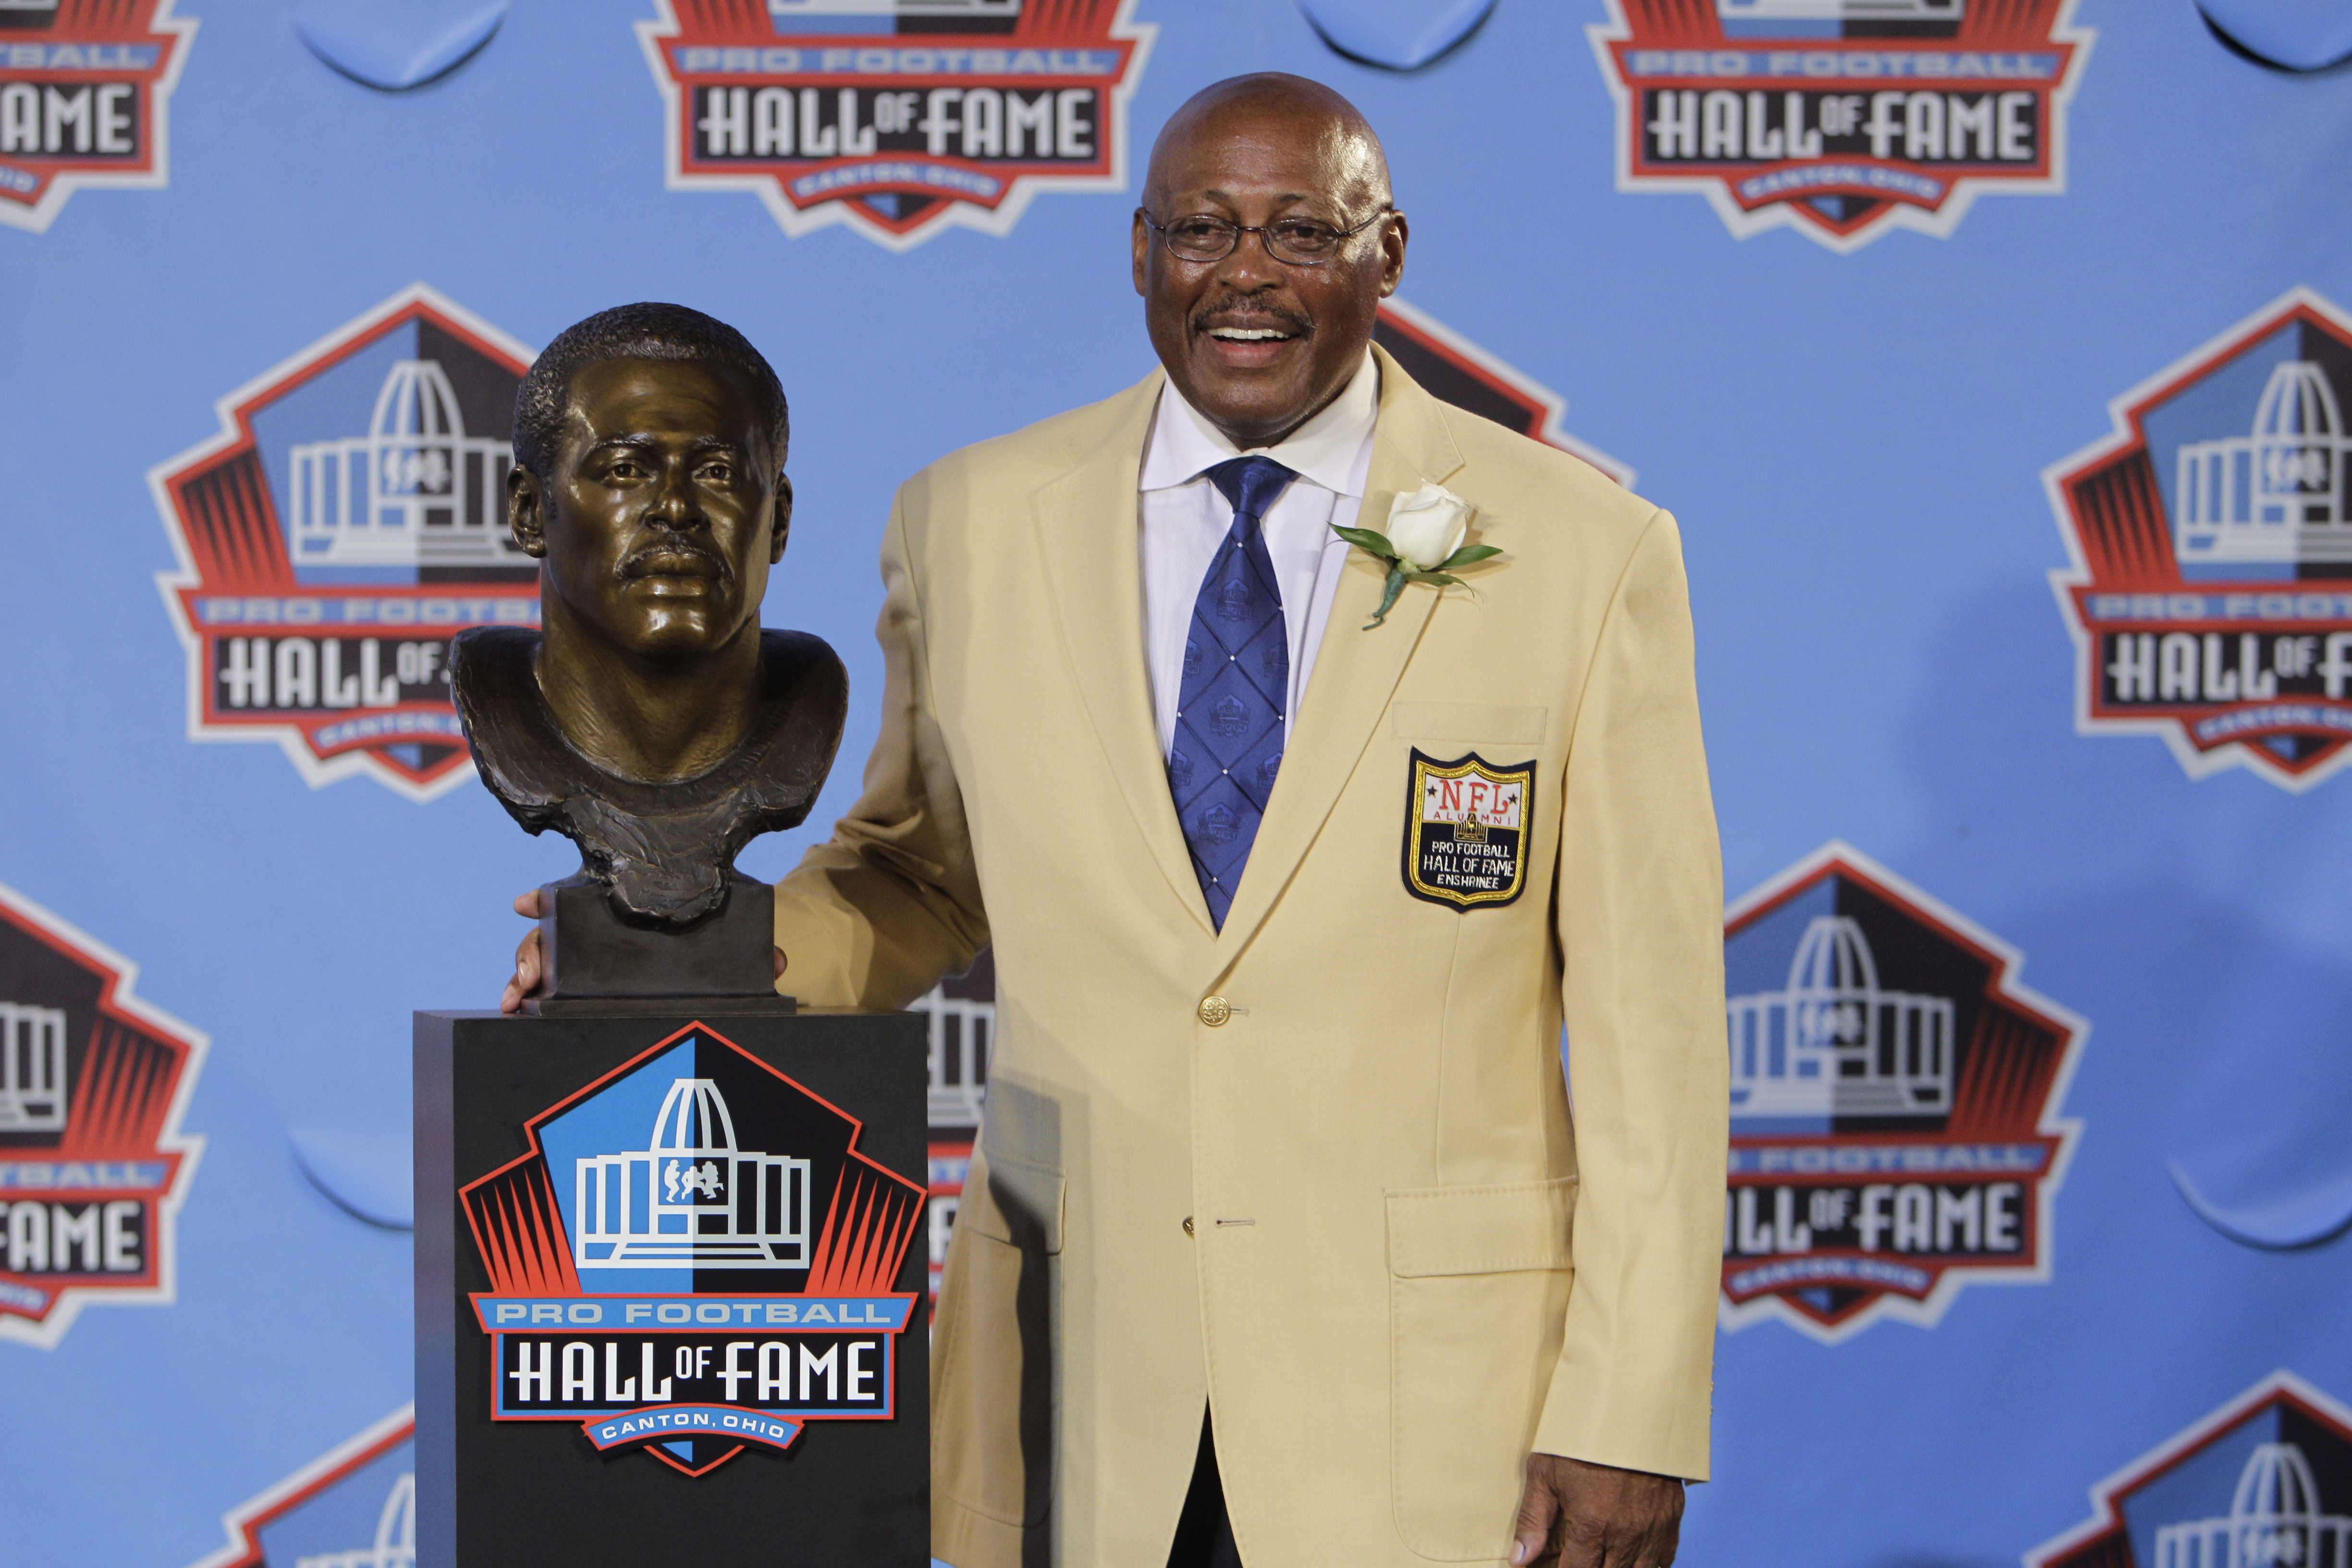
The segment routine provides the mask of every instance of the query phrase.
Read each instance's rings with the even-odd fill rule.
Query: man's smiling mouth
[[[1207,335],[1220,340],[1236,342],[1288,341],[1298,334],[1272,328],[1211,327]]]

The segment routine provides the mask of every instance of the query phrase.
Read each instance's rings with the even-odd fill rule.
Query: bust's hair
[[[560,446],[573,377],[589,365],[615,359],[700,363],[734,372],[750,384],[770,447],[769,460],[781,468],[789,447],[789,413],[782,384],[769,363],[737,329],[690,308],[669,303],[640,302],[603,310],[563,330],[538,356],[522,380],[517,395],[513,441],[518,465],[546,479]]]

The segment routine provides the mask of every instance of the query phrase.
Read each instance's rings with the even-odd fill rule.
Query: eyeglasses
[[[1258,234],[1269,255],[1278,261],[1296,266],[1318,266],[1337,257],[1347,240],[1395,211],[1386,204],[1364,221],[1346,230],[1315,219],[1287,218],[1268,226],[1243,226],[1212,215],[1191,215],[1162,226],[1144,209],[1137,209],[1146,223],[1160,233],[1169,252],[1183,261],[1213,262],[1232,255],[1244,234]]]

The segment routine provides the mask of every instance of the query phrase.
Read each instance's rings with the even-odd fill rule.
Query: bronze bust
[[[640,303],[604,311],[567,329],[539,356],[520,388],[507,514],[518,544],[541,563],[541,631],[478,627],[458,637],[451,658],[457,698],[484,783],[530,833],[554,828],[580,846],[582,871],[541,894],[550,1012],[632,999],[731,997],[773,1005],[772,889],[733,870],[733,858],[755,836],[802,822],[828,774],[845,716],[846,676],[822,639],[758,625],[770,567],[782,557],[791,519],[787,401],[771,366],[734,329],[683,306]]]

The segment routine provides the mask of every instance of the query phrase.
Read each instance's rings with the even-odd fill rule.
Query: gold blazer
[[[857,805],[779,889],[784,987],[809,1004],[898,1008],[994,942],[1001,1013],[985,1125],[956,1226],[932,1347],[934,1551],[958,1568],[1160,1568],[1184,1497],[1206,1402],[1237,1539],[1254,1568],[1505,1562],[1528,1451],[1704,1478],[1727,1130],[1719,858],[1697,714],[1685,580],[1675,521],[1576,459],[1438,402],[1387,356],[1363,524],[1380,527],[1393,496],[1435,481],[1475,505],[1470,538],[1506,552],[1471,573],[1475,593],[1415,584],[1372,631],[1383,569],[1354,552],[1229,920],[1213,930],[1173,810],[1145,673],[1136,481],[1160,373],[1116,397],[946,457],[901,488],[883,545],[884,720]],[[1465,849],[1421,819],[1447,767],[1475,757],[1490,792],[1517,783],[1520,826]],[[1570,1042],[1574,1108],[1559,1070],[1562,1025]]]

